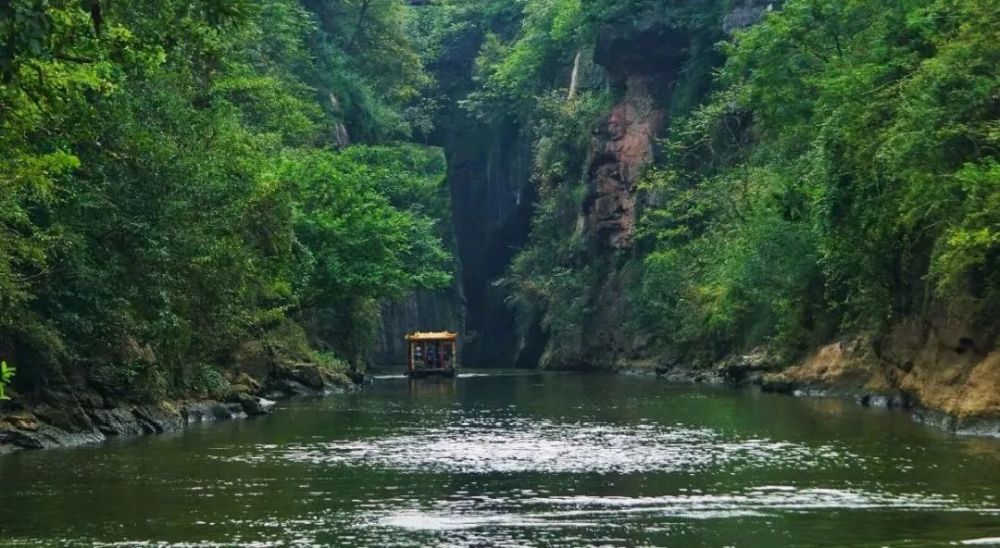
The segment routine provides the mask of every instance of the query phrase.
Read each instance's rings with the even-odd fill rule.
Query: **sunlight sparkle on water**
[[[676,426],[569,423],[521,419],[500,420],[480,417],[465,420],[461,423],[423,429],[387,437],[299,444],[280,447],[260,445],[245,454],[217,457],[225,460],[254,463],[284,460],[296,463],[377,467],[414,472],[469,473],[561,472],[618,473],[688,471],[727,466],[772,466],[779,464],[800,467],[848,466],[858,458],[832,445],[810,446],[759,438],[730,439],[711,429]],[[421,459],[420,455],[431,455],[435,458]]]

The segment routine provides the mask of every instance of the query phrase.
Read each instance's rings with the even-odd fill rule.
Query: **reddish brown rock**
[[[664,126],[665,112],[654,99],[650,89],[650,79],[635,74],[626,78],[626,93],[612,109],[600,131],[596,134],[592,144],[590,168],[591,193],[586,218],[586,227],[599,243],[613,249],[631,248],[634,237],[636,214],[635,184],[644,168],[653,162],[655,139]]]

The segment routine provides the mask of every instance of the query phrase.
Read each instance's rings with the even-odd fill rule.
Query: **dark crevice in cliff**
[[[476,123],[458,126],[449,134],[445,146],[449,163],[448,179],[452,194],[453,220],[462,267],[461,282],[464,290],[467,324],[464,364],[474,366],[509,367],[518,363],[518,341],[513,313],[506,303],[506,291],[498,285],[516,254],[528,240],[537,191],[528,181],[530,166],[530,144],[512,124],[494,132]]]
[[[526,345],[518,336],[513,312],[507,305],[507,291],[499,285],[515,255],[527,242],[536,200],[536,189],[529,182],[531,163],[531,143],[516,120],[486,122],[475,118],[458,103],[476,87],[472,79],[474,61],[484,37],[479,29],[457,35],[441,57],[428,67],[437,76],[442,103],[434,130],[428,137],[428,144],[444,148],[447,161],[447,183],[451,197],[453,243],[456,260],[455,285],[448,291],[432,295],[415,295],[404,302],[383,306],[383,324],[376,361],[381,364],[403,363],[402,333],[418,329],[451,329],[462,332],[461,363],[467,367],[535,367],[542,342]]]

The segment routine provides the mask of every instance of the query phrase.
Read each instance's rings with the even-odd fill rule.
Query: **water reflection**
[[[1000,442],[958,439],[913,423],[905,415],[863,409],[835,400],[805,400],[751,392],[669,386],[651,379],[506,373],[496,376],[478,373],[456,379],[411,380],[395,375],[382,377],[364,393],[287,403],[275,416],[194,430],[183,436],[137,439],[115,445],[0,457],[0,508],[18,508],[17,519],[0,522],[0,544],[88,546],[653,546],[916,545],[981,542],[1000,536]]]
[[[457,378],[447,378],[429,377],[420,379],[408,379],[409,394],[415,398],[429,397],[436,398],[449,398],[454,396],[456,389]]]

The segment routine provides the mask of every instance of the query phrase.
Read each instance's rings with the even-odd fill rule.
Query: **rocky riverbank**
[[[0,454],[25,449],[43,449],[103,442],[110,439],[181,431],[191,424],[205,422],[244,419],[272,412],[276,401],[293,397],[318,396],[355,389],[357,385],[345,376],[334,373],[313,364],[299,364],[280,368],[261,381],[242,373],[232,379],[232,391],[220,401],[203,399],[160,401],[151,403],[124,401],[105,396],[86,384],[69,387],[49,388],[8,402],[6,410],[0,414]]]
[[[739,386],[758,386],[764,391],[802,397],[835,397],[849,399],[864,407],[901,410],[909,413],[914,420],[960,435],[1000,438],[1000,353],[995,352],[976,358],[953,352],[962,359],[948,359],[937,353],[931,360],[926,352],[912,351],[915,359],[899,364],[887,358],[894,349],[874,344],[871,339],[858,338],[842,341],[820,348],[804,360],[791,366],[765,351],[731,356],[708,367],[652,366],[648,363],[637,366],[625,366],[620,370],[627,373],[652,374],[671,382],[700,383]]]

